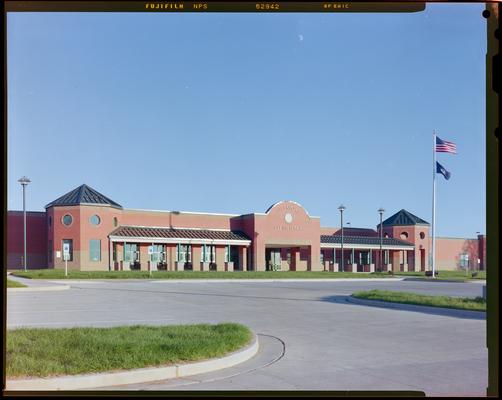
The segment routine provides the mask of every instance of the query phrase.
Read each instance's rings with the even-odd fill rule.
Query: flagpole
[[[436,134],[434,129],[433,134],[433,179],[432,202],[432,246],[431,250],[432,258],[432,277],[435,278],[435,214],[436,192]]]

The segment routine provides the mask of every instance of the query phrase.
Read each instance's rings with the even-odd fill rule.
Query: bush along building
[[[214,271],[344,271],[348,272],[401,271],[424,271],[429,269],[429,223],[403,209],[388,218],[375,228],[343,228],[343,237],[339,228],[321,227],[320,218],[309,214],[302,206],[293,201],[281,201],[274,204],[264,213],[258,212],[241,215],[197,212],[128,209],[85,184],[45,205],[45,212],[27,212],[27,268],[64,268],[63,248],[69,248],[67,264],[70,270],[93,271],[121,270]],[[485,235],[473,239],[453,238],[436,238],[437,254],[436,262],[439,269],[454,270],[467,266],[471,269],[485,269]],[[20,269],[23,264],[23,213],[19,211],[8,211],[7,232],[7,269]]]

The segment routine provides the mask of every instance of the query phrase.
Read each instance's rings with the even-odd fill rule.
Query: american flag
[[[436,137],[436,152],[444,152],[448,153],[457,154],[456,149],[456,145],[455,143],[440,139],[439,137]]]

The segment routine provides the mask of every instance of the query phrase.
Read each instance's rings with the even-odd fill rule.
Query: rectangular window
[[[69,256],[68,261],[73,261],[73,240],[71,239],[63,239],[62,242],[62,254],[64,251],[65,244],[68,244],[69,246]],[[63,256],[64,258],[64,255]]]
[[[225,262],[230,262],[230,245],[227,245],[225,248]]]
[[[211,262],[209,263],[215,262],[215,246],[211,245],[203,245],[201,251],[201,258],[202,262]]]
[[[132,244],[126,243],[124,246],[124,261],[127,262],[132,262],[139,261],[139,256],[138,245],[136,244]]]
[[[164,262],[165,260],[165,246],[163,245],[153,245],[152,244],[153,252],[150,256],[150,261],[155,262]]]
[[[101,261],[101,240],[99,240],[91,239],[89,245],[89,251],[90,261]]]
[[[191,262],[191,245],[187,245],[179,244],[178,247],[178,252],[177,261],[180,262]]]

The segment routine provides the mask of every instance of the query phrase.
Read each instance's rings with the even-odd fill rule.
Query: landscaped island
[[[470,298],[463,298],[443,296],[437,296],[417,294],[415,293],[391,291],[377,290],[371,290],[369,291],[365,291],[353,292],[352,297],[364,299],[390,302],[438,307],[478,311],[486,311],[486,302],[482,297]]]
[[[7,279],[7,288],[23,288],[27,287],[27,286],[23,284],[13,280]]]
[[[94,328],[86,327],[54,329],[36,328],[21,328],[7,331],[6,378],[47,377],[132,369],[157,366],[164,366],[182,362],[188,362],[220,357],[243,347],[251,341],[252,333],[247,327],[234,323],[224,323],[215,325],[206,324],[167,326],[145,326],[141,325],[106,328]]]

